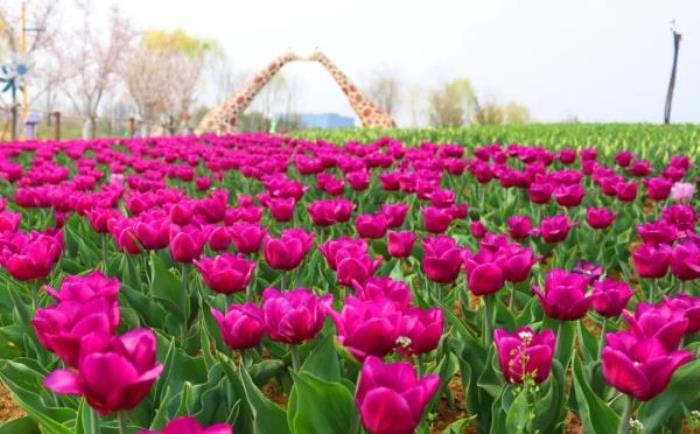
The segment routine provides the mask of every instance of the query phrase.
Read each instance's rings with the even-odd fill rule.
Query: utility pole
[[[20,49],[23,59],[26,59],[28,47],[27,46],[27,37],[26,2],[22,0],[21,9],[21,30]],[[22,85],[22,112],[20,129],[22,139],[25,136],[23,127],[27,120],[29,108],[29,101],[28,88],[26,80],[23,80]]]
[[[673,95],[674,92],[677,68],[677,64],[679,52],[679,48],[682,37],[681,33],[677,30],[675,19],[671,23],[671,30],[673,35],[674,49],[673,61],[671,75],[668,87],[664,112],[664,124],[670,124]]]

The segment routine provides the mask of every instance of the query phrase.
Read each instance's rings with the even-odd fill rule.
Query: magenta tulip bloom
[[[581,203],[585,195],[585,188],[580,184],[575,184],[571,185],[561,185],[556,188],[553,193],[555,199],[558,204],[567,208],[577,206]]]
[[[343,236],[335,240],[330,240],[318,247],[320,251],[326,260],[327,264],[333,271],[337,271],[337,262],[336,258],[339,251],[342,250],[347,250],[356,255],[365,254],[369,253],[366,241],[362,239],[356,239],[345,236]]]
[[[364,362],[359,380],[355,399],[361,418],[362,424],[370,434],[412,434],[419,423],[426,406],[434,396],[440,384],[439,375],[430,375],[422,379],[417,378],[413,365],[407,362],[399,362],[391,364],[384,364],[379,358],[370,356]]]
[[[674,205],[664,209],[662,212],[662,219],[668,223],[676,227],[678,231],[694,232],[698,217],[700,217],[695,211],[693,207],[688,205]]]
[[[688,281],[698,279],[700,278],[700,246],[695,242],[690,240],[678,244],[673,248],[671,258],[671,273],[677,278],[682,281]]]
[[[95,208],[91,210],[86,211],[85,215],[91,227],[96,233],[105,234],[109,232],[108,221],[115,218],[123,218],[123,215],[118,210],[110,209]]]
[[[303,288],[296,289],[291,291],[281,292],[274,288],[266,288],[263,293],[263,307],[264,319],[267,332],[271,340],[291,344],[299,344],[314,337],[321,329],[328,312],[331,308],[332,296],[328,295],[319,298],[308,290]]]
[[[632,255],[632,259],[639,276],[647,278],[661,278],[667,274],[671,261],[672,252],[669,246],[663,245],[656,246],[651,244],[644,244],[636,249]]]
[[[179,417],[174,419],[164,427],[163,431],[141,431],[137,434],[233,434],[233,429],[228,425],[223,423],[212,425],[207,428],[203,428],[195,418],[191,417]]]
[[[651,173],[651,166],[649,162],[644,160],[637,160],[632,162],[631,166],[629,168],[631,174],[636,177],[642,177],[646,176]]]
[[[426,230],[431,233],[438,234],[444,233],[446,231],[453,219],[452,214],[446,209],[438,208],[431,206],[420,210],[423,217],[423,223]]]
[[[552,244],[553,243],[558,243],[563,241],[568,237],[570,230],[577,224],[571,222],[567,216],[561,215],[546,217],[541,220],[540,232],[545,242]]]
[[[597,264],[584,261],[579,261],[576,265],[572,270],[572,273],[581,275],[587,278],[590,283],[592,284],[600,279],[604,272],[603,267]]]
[[[592,297],[586,294],[589,285],[589,281],[582,275],[570,273],[560,269],[553,269],[547,275],[545,279],[544,291],[538,287],[533,287],[533,291],[539,299],[541,305],[547,316],[555,319],[564,321],[577,320],[585,316],[592,302]]]
[[[503,250],[503,254],[499,259],[499,263],[506,281],[517,283],[525,281],[529,276],[533,266],[540,261],[541,257],[535,257],[532,248],[523,248],[516,244]]]
[[[625,202],[631,202],[635,200],[637,195],[637,184],[634,182],[618,182],[615,187],[616,195],[619,200]]]
[[[88,404],[104,416],[114,411],[131,410],[144,399],[163,370],[163,366],[156,363],[156,337],[152,331],[145,329],[137,329],[118,337],[93,334],[86,336],[81,343],[80,358],[77,371],[62,369],[53,372],[44,380],[44,386],[56,393],[72,395],[81,395],[87,400]]]
[[[8,231],[11,232],[16,232],[18,229],[22,219],[22,214],[6,211],[0,211],[0,232],[4,232]]]
[[[290,221],[294,213],[294,208],[297,201],[292,197],[287,198],[281,197],[276,198],[270,198],[266,201],[266,205],[274,219],[278,222],[286,222]]]
[[[470,224],[470,232],[474,238],[479,239],[481,239],[485,237],[487,233],[488,233],[486,228],[483,224],[483,223],[477,220],[476,221],[472,221]]]
[[[620,315],[627,305],[634,293],[626,283],[609,278],[601,281],[597,281],[593,283],[592,300],[592,305],[595,311],[602,316],[607,317],[616,317]]]
[[[468,289],[476,296],[492,294],[503,288],[505,282],[505,278],[497,255],[487,250],[482,250],[475,255],[465,255],[464,264],[468,282]]]
[[[528,190],[528,194],[531,202],[538,204],[545,204],[549,202],[554,191],[555,185],[551,183],[544,183],[534,182],[530,184]]]
[[[335,199],[331,201],[332,205],[332,211],[336,222],[346,222],[350,220],[352,216],[352,213],[355,207],[354,203],[350,200],[346,199]]]
[[[145,250],[157,250],[162,249],[168,246],[169,242],[171,223],[170,219],[165,216],[160,217],[156,216],[149,216],[144,213],[134,221],[133,230],[138,241]]]
[[[252,303],[249,302],[242,305],[231,305],[225,315],[212,307],[211,312],[218,325],[225,343],[231,348],[237,350],[243,350],[257,346],[260,342],[265,332],[265,324],[262,309]]]
[[[207,240],[206,234],[200,229],[190,227],[180,228],[174,225],[171,228],[169,247],[170,254],[174,261],[184,263],[190,263],[201,255],[202,251]]]
[[[63,250],[62,243],[57,239],[44,233],[34,232],[28,235],[20,232],[12,235],[10,239],[2,243],[2,250],[0,254],[0,263],[15,280],[24,281],[43,279],[49,275],[54,264],[60,256]]]
[[[494,340],[497,350],[500,367],[506,382],[513,384],[523,384],[527,378],[538,384],[546,380],[550,374],[556,345],[556,336],[550,329],[537,333],[528,327],[518,328],[512,335],[504,329],[496,329],[494,333]]]
[[[406,258],[411,256],[414,244],[417,237],[412,231],[405,231],[397,232],[389,230],[387,234],[387,248],[389,255],[395,258]]]
[[[388,227],[388,221],[384,214],[378,213],[380,214],[363,214],[357,217],[355,224],[356,230],[361,237],[371,239],[378,239],[384,237],[385,234]]]
[[[636,229],[643,241],[647,243],[656,245],[661,244],[665,244],[672,245],[678,236],[678,231],[676,227],[662,220],[658,221],[637,225]]]
[[[405,282],[393,280],[389,277],[371,277],[365,281],[363,285],[355,284],[353,286],[359,299],[364,301],[371,300],[377,301],[388,300],[395,304],[401,310],[408,308],[412,300],[412,296],[408,286]]]
[[[273,238],[268,236],[264,240],[264,257],[269,266],[274,269],[287,271],[292,270],[300,264],[313,245],[314,234],[306,232],[304,229],[289,229],[282,232],[281,238]]]
[[[80,343],[84,337],[93,333],[111,335],[115,333],[120,321],[120,313],[118,303],[104,298],[94,298],[88,301],[65,301],[49,307],[37,309],[32,321],[38,340],[48,351],[52,352],[68,366],[76,368],[78,366],[80,351]]]
[[[682,311],[683,311],[688,322],[686,329],[686,333],[694,333],[700,330],[700,297],[693,297],[686,294],[680,294],[671,298],[665,298],[664,303],[668,309]]]
[[[588,208],[586,214],[586,219],[589,226],[594,229],[605,229],[609,227],[613,222],[616,218],[616,215],[606,208]]]
[[[615,162],[618,166],[623,167],[627,167],[632,161],[634,157],[634,156],[631,152],[627,151],[622,151],[618,153],[617,153],[615,157]]]
[[[229,232],[232,241],[240,253],[249,254],[257,252],[260,248],[267,233],[267,230],[263,228],[258,224],[248,223],[236,223],[231,226]]]
[[[388,228],[397,228],[403,225],[406,216],[409,210],[409,206],[405,204],[386,204],[382,206],[382,212],[386,217],[388,221]]]
[[[424,254],[421,265],[422,270],[431,281],[444,284],[453,282],[458,277],[463,261],[463,252],[456,244],[455,240],[448,236],[443,236],[439,236],[426,238],[423,242]]]
[[[345,177],[346,180],[350,185],[353,190],[358,192],[366,190],[370,184],[370,173],[364,170],[360,170],[347,173]]]
[[[85,303],[97,298],[103,298],[110,302],[117,302],[120,286],[119,280],[115,278],[107,278],[101,271],[97,270],[83,276],[77,275],[68,276],[63,280],[59,289],[57,290],[47,286],[44,287],[45,291],[49,294],[56,300],[60,302],[71,302]]]
[[[574,149],[562,149],[559,153],[559,158],[562,163],[566,165],[569,165],[574,163],[576,159],[577,155],[577,151]]]
[[[673,184],[673,182],[663,178],[649,178],[644,181],[647,191],[647,197],[654,201],[662,201],[667,200],[670,195]]]
[[[532,228],[531,225],[531,219],[527,216],[512,216],[507,219],[507,225],[509,233],[512,238],[516,240],[527,238],[530,234]]]
[[[231,294],[245,290],[250,281],[256,266],[255,263],[247,260],[241,255],[236,255],[229,253],[225,253],[213,258],[204,257],[199,260],[195,260],[194,263],[199,271],[206,285],[215,292],[226,294]]]
[[[641,303],[636,306],[634,314],[627,311],[623,311],[623,315],[630,328],[630,332],[637,336],[657,339],[670,351],[677,349],[679,346],[687,329],[689,322],[684,310],[676,308],[672,305],[664,304],[654,305],[647,303]]]
[[[371,259],[368,253],[358,252],[353,249],[341,248],[336,254],[335,258],[336,264],[336,272],[339,284],[346,286],[351,286],[356,282],[361,284],[374,274],[382,262],[382,258]]]
[[[448,208],[454,205],[456,199],[456,195],[453,190],[445,189],[438,189],[429,194],[429,198],[433,207],[440,208]]]
[[[228,249],[231,243],[231,237],[228,228],[221,226],[213,226],[209,228],[208,237],[208,246],[214,251],[219,252],[224,251]]]
[[[394,304],[388,300],[376,300],[364,301],[351,296],[346,298],[341,312],[329,311],[336,326],[339,343],[348,349],[358,360],[362,361],[369,355],[382,357],[392,351],[399,336],[402,314]]]
[[[409,308],[404,311],[400,323],[400,331],[398,341],[398,351],[407,355],[413,354],[418,355],[430,352],[437,348],[444,330],[444,317],[441,308],[422,309],[418,308]]]
[[[318,226],[325,227],[331,226],[337,222],[334,202],[329,200],[317,200],[308,205],[307,211],[313,223]]]
[[[606,334],[607,345],[602,350],[602,366],[603,376],[606,382],[620,391],[642,401],[647,401],[659,394],[667,387],[673,374],[678,368],[692,359],[692,353],[685,351],[672,351],[667,349],[658,340],[651,338],[639,337],[627,332],[619,332]]]

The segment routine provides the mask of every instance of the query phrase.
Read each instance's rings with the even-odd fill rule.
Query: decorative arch
[[[240,117],[260,91],[283,66],[292,61],[301,60],[307,60],[319,62],[331,75],[346,96],[353,110],[361,121],[363,127],[376,127],[395,128],[396,124],[389,114],[369,100],[350,80],[325,54],[317,50],[305,59],[292,52],[285,52],[261,70],[231,99],[207,113],[194,132],[199,135],[207,133],[223,134],[236,131],[236,126]]]

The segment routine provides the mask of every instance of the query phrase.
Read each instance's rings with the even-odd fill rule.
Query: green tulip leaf
[[[352,395],[345,386],[339,383],[326,381],[305,372],[293,374],[294,382],[294,391],[290,398],[290,409],[294,412],[289,414],[289,418],[292,434],[352,434],[354,428],[358,427],[359,418]]]

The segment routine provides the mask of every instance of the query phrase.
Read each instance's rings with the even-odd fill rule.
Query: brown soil
[[[565,422],[565,429],[564,434],[582,434],[584,431],[579,419],[574,413],[570,412],[567,415]]]
[[[449,380],[448,386],[454,395],[454,408],[450,408],[449,403],[443,395],[440,400],[437,407],[437,416],[435,421],[430,425],[430,434],[439,434],[452,423],[460,419],[467,417],[467,413],[464,407],[465,397],[462,387],[462,383],[458,375]],[[476,434],[475,427],[468,427],[467,434]]]
[[[260,389],[267,398],[281,407],[285,409],[287,408],[288,396],[282,392],[282,389],[279,385],[275,379],[272,379]]]
[[[0,421],[5,421],[15,419],[24,416],[23,410],[16,405],[12,399],[11,395],[0,382]]]

